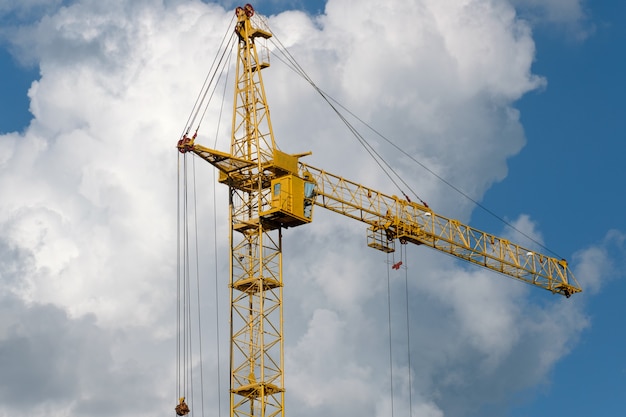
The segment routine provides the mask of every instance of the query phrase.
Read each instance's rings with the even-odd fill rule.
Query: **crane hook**
[[[182,416],[187,415],[190,411],[190,410],[188,406],[185,402],[185,397],[180,397],[179,402],[179,403],[175,408],[176,413],[178,416]]]

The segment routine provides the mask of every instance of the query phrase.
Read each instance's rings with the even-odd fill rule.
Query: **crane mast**
[[[231,307],[230,328],[231,341],[230,350],[230,390],[231,416],[284,416],[283,338],[282,267],[282,236],[279,228],[268,226],[259,220],[259,215],[268,205],[269,192],[268,179],[265,168],[272,159],[275,143],[260,70],[270,65],[261,59],[256,40],[271,37],[270,33],[252,25],[250,19],[254,13],[252,6],[236,9],[237,21],[235,30],[239,39],[237,59],[231,145],[231,154],[249,163],[239,171],[239,175],[229,181],[230,195],[229,199],[231,231],[230,300]]]
[[[284,177],[290,186],[303,187],[303,182],[293,175],[297,170],[297,158],[283,153],[276,149],[262,78],[261,70],[269,66],[267,51],[257,45],[259,39],[266,39],[272,36],[269,31],[251,22],[255,12],[251,5],[236,8],[237,21],[235,31],[238,43],[230,154],[209,150],[193,143],[195,138],[183,137],[177,146],[181,152],[192,151],[220,169],[220,182],[229,185],[230,255],[230,404],[231,416],[284,416],[283,327],[282,226],[303,224],[311,220],[301,216],[285,216],[273,209],[272,181],[278,177]]]
[[[262,69],[269,67],[269,61],[258,41],[272,37],[271,31],[253,19],[254,9],[249,5],[236,8],[238,45],[230,153],[214,150],[195,143],[195,137],[184,136],[178,143],[180,153],[192,152],[219,169],[219,182],[229,186],[230,254],[230,416],[284,416],[284,374],[282,229],[311,223],[314,204],[368,224],[368,246],[387,252],[394,251],[394,242],[422,244],[508,276],[568,297],[581,290],[564,260],[559,260],[543,255],[436,214],[428,207],[384,194],[303,163],[298,160],[309,153],[290,155],[277,149],[275,142],[261,74]]]

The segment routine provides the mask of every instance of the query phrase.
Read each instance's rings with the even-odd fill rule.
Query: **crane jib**
[[[582,291],[565,260],[554,258],[510,242],[506,239],[475,229],[456,220],[447,218],[432,211],[429,207],[392,196],[387,195],[347,180],[306,164],[302,164],[302,169],[312,174],[317,186],[315,204],[370,225],[368,237],[369,246],[387,252],[393,252],[393,243],[396,239],[403,243],[423,244],[437,250],[522,281],[568,297]]]

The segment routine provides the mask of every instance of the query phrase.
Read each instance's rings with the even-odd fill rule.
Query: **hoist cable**
[[[181,219],[180,208],[180,187],[181,183],[180,176],[180,162],[181,158],[179,154],[178,159],[177,170],[177,284],[176,327],[176,382],[177,380],[176,388],[176,398],[181,398],[181,374],[180,359],[181,355],[180,348],[181,343],[180,339],[181,335],[180,322],[180,318],[181,278],[180,268],[181,262],[181,227],[180,223]]]
[[[221,51],[222,54],[218,64],[221,63],[227,48],[222,49],[228,34],[231,30],[235,17],[234,15],[228,25],[216,54],[201,88],[195,101],[182,133],[181,132],[181,137],[188,135],[203,102],[206,97],[209,87],[214,80],[217,69],[215,69],[217,58]],[[231,40],[235,33],[231,32]]]
[[[181,233],[180,237],[181,243],[181,248],[180,253],[181,261],[180,270],[181,274],[179,286],[180,287],[179,314],[179,324],[178,322],[180,347],[179,348],[180,356],[178,359],[180,370],[179,382],[180,388],[179,397],[187,396],[188,369],[187,365],[188,349],[187,309],[188,269],[188,250],[187,197],[187,159],[183,154],[182,158],[183,162],[183,172],[181,200],[182,212],[181,219]]]
[[[222,49],[222,46],[232,26],[235,17],[233,16],[227,27],[226,31],[223,36],[222,41],[205,79],[192,108],[192,110],[187,120],[185,127],[181,136],[188,134],[190,129],[193,124],[192,118],[193,119],[197,113],[197,109],[201,100],[203,93],[207,87],[207,83],[213,71],[214,66],[217,59],[217,56]]]
[[[213,209],[214,217],[213,215],[214,245],[214,279],[215,299],[214,297],[215,305],[215,322],[216,330],[215,334],[217,362],[217,382],[216,387],[217,393],[218,413],[218,417],[221,416],[222,411],[221,402],[221,371],[220,362],[221,362],[219,329],[220,325],[219,314],[219,299],[218,292],[219,288],[218,281],[218,260],[217,237],[217,217],[216,194],[216,185],[215,170],[213,170]]]
[[[332,102],[339,104],[338,102],[318,87],[297,62],[289,52],[282,44],[279,39],[275,39],[278,44],[274,43],[283,56],[290,62],[285,62],[279,55],[274,55],[289,68],[300,75],[303,78],[314,88],[333,110],[372,158],[376,162],[383,172],[400,192],[406,196],[406,194],[391,175],[389,173],[390,170],[395,176],[401,182],[425,205],[424,201],[416,194],[393,168],[375,149],[346,118]]]
[[[188,166],[186,155],[182,155],[184,177],[180,177],[180,159],[179,157],[178,192],[178,223],[179,233],[178,254],[179,274],[177,294],[177,393],[178,397],[183,397],[190,390],[190,405],[194,408],[193,342],[194,344],[191,293],[191,254],[190,239],[195,238],[195,274],[197,318],[197,323],[200,375],[200,405],[201,413],[204,417],[204,373],[203,358],[200,287],[199,270],[199,257],[196,173],[195,159],[192,159],[191,180],[189,176],[190,170]],[[232,51],[232,47],[224,49],[220,45],[221,54],[220,58],[215,60],[198,96],[191,115],[188,120],[184,135],[188,134],[191,128],[198,118],[201,110],[203,111],[196,128],[197,132],[208,108],[208,103],[202,108],[208,96],[210,102],[216,90],[225,68],[229,68],[230,56],[227,52]],[[219,356],[219,317],[216,313],[216,330]],[[216,261],[216,311],[218,298],[217,291],[217,258]],[[224,93],[220,110],[220,121],[222,115],[224,103]],[[220,374],[218,359],[218,391],[222,391],[219,386]],[[221,401],[218,393],[218,407],[221,413]],[[217,221],[214,216],[214,225],[217,230]],[[191,228],[195,231],[192,238],[191,234]],[[216,251],[218,242],[214,242]],[[193,209],[193,218],[190,216]],[[194,221],[192,226],[189,221]]]
[[[394,384],[393,371],[392,336],[392,328],[391,305],[391,296],[390,273],[389,268],[386,268],[387,272],[387,298],[388,320],[388,328],[389,350],[389,358],[390,380],[390,397],[391,417],[393,417],[394,413]],[[387,253],[387,264],[390,264],[389,257],[389,253]]]
[[[208,86],[202,90],[203,92],[200,101],[197,106],[189,124],[186,129],[185,134],[189,134],[189,132],[193,125],[201,109],[204,105],[205,109],[203,112],[203,116],[206,110],[215,90],[216,86],[214,82],[215,78],[219,71],[220,66],[222,63],[229,49],[228,48],[224,48],[221,56],[215,70],[211,75],[211,79]],[[212,91],[208,102],[204,104],[209,91],[211,91]],[[232,33],[229,42],[236,36]],[[200,123],[200,121],[196,127],[195,131],[198,131]],[[211,90],[211,86],[214,88]]]
[[[444,180],[428,168],[390,140],[376,130],[370,125],[355,114],[331,96],[325,93],[328,97],[331,100],[353,117],[358,121],[364,125],[381,138],[393,146],[397,150],[425,169],[439,179],[445,182]],[[410,185],[403,180],[401,176],[394,172],[398,177],[400,181],[414,196],[424,204],[424,202],[410,186]]]
[[[487,213],[510,228],[557,257],[557,258],[561,258],[559,255],[519,229],[503,218],[476,200],[434,171],[401,148],[369,124],[360,118],[336,100],[329,96],[335,103],[364,125],[374,133],[384,140],[401,153],[420,166],[429,173],[449,187]]]
[[[409,417],[412,417],[413,412],[412,401],[412,371],[411,354],[411,343],[410,322],[410,318],[408,276],[408,259],[406,255],[406,245],[401,245],[401,253],[404,249],[404,257],[405,265],[404,269],[405,273],[404,279],[405,283],[405,296],[406,318],[407,351],[408,371],[408,382],[409,404]]]
[[[229,68],[230,63],[232,55],[232,51],[236,45],[236,42],[231,42],[230,52],[227,56],[227,59],[223,66],[222,66],[220,71],[218,77],[217,81],[213,84],[213,89],[209,98],[204,107],[202,114],[195,130],[198,131],[202,122],[203,121],[207,111],[210,103],[216,90],[225,68]],[[203,99],[206,98],[207,90]],[[224,99],[224,94],[222,97],[222,102]],[[222,62],[220,59],[220,63]]]
[[[183,210],[179,217],[179,264],[178,299],[177,322],[178,335],[177,362],[179,370],[178,375],[178,383],[179,389],[178,396],[182,397],[187,395],[186,383],[187,381],[187,369],[186,365],[187,349],[186,309],[187,291],[187,229],[186,218],[187,214],[186,193],[187,195],[186,166],[187,160],[185,156],[179,156],[179,162],[182,158],[182,189],[180,189],[180,180],[179,183],[179,210]]]
[[[509,222],[488,208],[478,201],[474,199],[462,190],[447,180],[411,155],[387,138],[381,133],[356,115],[330,96],[329,97],[352,116],[393,147],[412,161],[420,166],[429,173],[449,187],[462,196],[487,213],[502,223],[552,254],[557,258],[561,258],[558,254],[519,229]],[[408,186],[402,179],[403,184]]]
[[[560,255],[518,228],[473,198],[456,186],[415,158],[360,118],[331,96],[318,87],[295,60],[278,39],[276,39],[278,45],[273,42],[277,47],[278,51],[290,62],[285,62],[279,55],[272,54],[278,59],[308,82],[322,97],[345,124],[347,120],[330,101],[335,103],[344,110],[401,153],[420,166],[429,173],[481,209],[502,223],[553,255],[558,258],[562,258]],[[413,195],[425,205],[427,205],[390,165],[372,148],[372,152],[368,151],[373,158],[372,153],[376,154],[388,168]],[[354,127],[348,126],[351,131],[357,138],[362,146],[372,147],[367,142]],[[383,167],[383,172],[389,177],[394,185],[404,194],[402,190]],[[382,168],[381,163],[377,162],[378,166]]]
[[[191,351],[192,347],[191,342],[190,307],[190,288],[189,277],[190,273],[189,268],[189,225],[188,214],[189,210],[188,195],[188,176],[187,158],[185,158],[184,167],[184,179],[185,183],[184,190],[184,232],[183,230],[184,238],[183,246],[184,248],[184,282],[183,287],[184,291],[183,302],[183,320],[184,346],[183,367],[184,379],[184,392],[191,392],[191,400],[193,405],[193,390],[190,389],[193,387],[193,374],[190,366],[191,358]]]
[[[200,373],[201,410],[204,417],[204,385],[202,355],[202,335],[200,293],[198,228],[197,209],[197,192],[195,168],[195,160],[192,159],[192,180],[189,179],[190,170],[187,157],[179,154],[177,180],[177,212],[178,216],[177,225],[177,320],[176,353],[177,397],[180,398],[189,396],[190,404],[194,409],[194,377],[193,372],[194,350],[194,335],[193,331],[194,319],[197,319]],[[197,295],[197,318],[193,317],[192,289]],[[195,271],[191,269],[192,256],[195,260]],[[195,273],[195,288],[193,288],[191,277]],[[194,248],[192,248],[192,237]]]
[[[198,338],[200,381],[201,413],[204,417],[204,380],[203,376],[204,372],[203,361],[202,336],[201,315],[200,281],[199,274],[199,258],[198,229],[197,206],[196,166],[195,163],[195,158],[192,158],[193,180],[193,203],[194,225],[195,248],[196,278],[197,314]]]
[[[219,298],[218,293],[219,289],[218,280],[218,258],[217,227],[217,213],[216,196],[217,192],[216,185],[215,170],[212,170],[213,176],[213,206],[214,254],[214,269],[215,305],[216,331],[215,340],[216,340],[217,368],[217,382],[216,387],[217,391],[218,413],[218,417],[221,416],[222,409],[221,404],[221,386],[220,375],[221,377],[220,360],[221,356],[220,351],[220,345],[219,326],[220,322],[219,317]],[[216,127],[215,138],[213,148],[216,148],[220,130],[226,93],[225,94],[228,83],[229,71],[227,71],[224,83],[224,90],[222,96],[222,100]],[[225,68],[231,68],[228,64]]]

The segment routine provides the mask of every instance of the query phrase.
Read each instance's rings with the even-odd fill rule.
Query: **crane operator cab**
[[[261,218],[266,221],[274,223],[283,227],[293,227],[312,222],[313,207],[315,196],[315,183],[310,173],[304,172],[302,177],[290,173],[277,178],[273,179],[271,183],[271,206],[268,210],[261,213]]]

